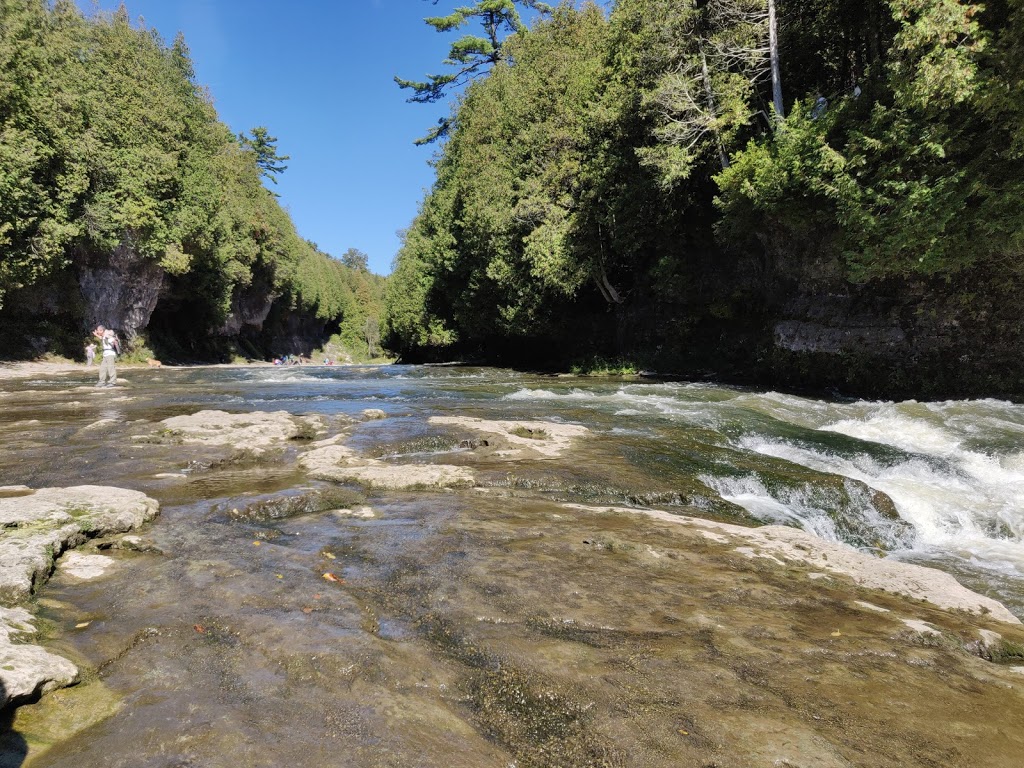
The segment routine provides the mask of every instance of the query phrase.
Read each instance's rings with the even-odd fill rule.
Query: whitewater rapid
[[[1024,406],[996,400],[940,402],[836,402],[771,392],[760,393],[700,384],[643,384],[602,391],[580,388],[565,390],[520,388],[506,395],[506,401],[544,401],[548,407],[560,403],[599,410],[635,421],[697,427],[718,433],[723,443],[741,454],[770,458],[855,481],[888,495],[902,519],[912,526],[913,536],[900,541],[904,554],[950,557],[1016,577],[1024,574]],[[701,475],[700,480],[725,500],[739,505],[764,522],[797,525],[825,539],[842,540],[826,495],[816,489],[771,488],[756,473],[728,472]],[[858,513],[870,525],[885,525],[864,493],[865,501]],[[849,484],[854,502],[860,485]]]

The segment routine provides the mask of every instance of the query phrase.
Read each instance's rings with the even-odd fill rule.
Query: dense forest
[[[85,17],[71,0],[0,0],[0,355],[26,357],[47,352],[79,357],[87,329],[100,322],[119,330],[128,343],[148,356],[151,349],[168,360],[205,360],[290,353],[307,354],[333,337],[334,356],[365,359],[376,353],[384,280],[368,271],[365,255],[353,250],[336,260],[299,236],[289,216],[264,182],[285,170],[287,157],[278,154],[275,138],[262,126],[238,136],[220,122],[208,94],[197,84],[186,43],[180,36],[168,46],[154,30],[130,21],[127,10]]]
[[[416,101],[437,100],[449,85],[467,81],[446,121],[427,135],[436,150],[436,180],[406,235],[386,293],[385,340],[407,360],[470,358],[521,365],[586,368],[602,361],[665,372],[892,396],[997,395],[1024,397],[1024,280],[1024,1],[1015,0],[625,0],[610,4],[566,3],[554,8],[505,0],[478,2],[427,22],[440,31],[481,24],[451,47],[452,73],[421,83],[399,80]],[[527,26],[518,11],[537,17]]]

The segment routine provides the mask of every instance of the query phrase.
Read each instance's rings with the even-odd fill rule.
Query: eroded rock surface
[[[159,509],[156,501],[137,491],[101,486],[81,486],[33,490],[22,486],[8,486],[0,494],[0,603],[9,607],[0,607],[0,710],[11,702],[74,683],[78,678],[77,669],[72,663],[37,646],[12,641],[12,637],[33,633],[32,617],[25,609],[12,606],[29,598],[34,589],[48,578],[58,557],[66,550],[79,545],[91,537],[133,530],[154,517]],[[109,557],[70,554],[67,571],[77,578],[94,578],[112,563]]]
[[[229,446],[257,453],[290,440],[311,439],[324,428],[323,419],[315,416],[295,416],[284,411],[243,413],[235,414],[214,410],[205,410],[192,414],[168,418],[161,422],[167,436],[179,438],[186,443]]]
[[[1021,624],[1020,620],[999,602],[967,589],[949,574],[930,568],[868,555],[842,544],[823,540],[800,529],[784,526],[767,526],[751,528],[673,514],[661,511],[619,507],[595,507],[569,504],[566,508],[584,511],[641,514],[658,519],[698,528],[706,539],[735,546],[735,550],[749,558],[764,558],[781,565],[796,562],[849,577],[858,585],[929,602],[943,609],[965,611],[1012,624]]]
[[[361,456],[347,446],[339,445],[327,445],[312,450],[300,457],[300,465],[313,478],[332,481],[357,483],[367,488],[395,490],[415,488],[466,488],[474,485],[474,473],[466,467],[440,464],[389,464],[382,461]]]
[[[0,710],[7,705],[56,688],[70,685],[78,681],[78,670],[70,661],[50,653],[39,646],[22,643],[12,642],[12,638],[26,634],[32,634],[35,630],[31,614],[23,608],[0,608],[0,685],[4,693],[0,700]]]
[[[543,421],[518,421],[488,420],[470,417],[435,416],[429,419],[430,424],[467,429],[476,433],[491,436],[488,442],[489,454],[498,457],[511,459],[561,456],[570,448],[574,440],[589,434],[590,430],[583,426]]]
[[[0,497],[0,604],[13,605],[28,598],[35,585],[45,581],[53,567],[54,559],[67,549],[83,543],[87,538],[132,530],[153,518],[158,512],[159,504],[141,492],[105,486],[77,486],[66,488],[46,488],[16,496]]]

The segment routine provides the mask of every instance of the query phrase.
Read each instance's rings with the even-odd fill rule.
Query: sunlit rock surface
[[[362,456],[345,445],[326,445],[311,450],[300,457],[299,463],[312,478],[337,482],[356,483],[369,489],[392,490],[415,488],[463,488],[472,486],[474,482],[474,473],[466,467],[438,464],[392,464]]]
[[[430,424],[465,429],[491,438],[486,446],[488,454],[505,458],[555,457],[563,455],[575,440],[588,434],[590,430],[583,426],[543,421],[516,421],[488,420],[479,418],[434,416],[429,419]]]
[[[17,495],[0,496],[0,602],[11,605],[28,598],[35,585],[45,581],[53,567],[54,559],[66,549],[79,545],[90,537],[133,530],[157,515],[159,504],[141,492],[105,486],[76,486],[67,488],[45,488]]]
[[[134,530],[157,515],[159,507],[156,501],[137,491],[101,486],[81,486],[33,490],[24,486],[0,487],[0,601],[8,607],[27,600],[34,589],[47,580],[62,552],[81,544],[91,537]],[[12,641],[12,637],[34,633],[32,616],[21,607],[0,608],[0,706],[75,682],[79,675],[72,663],[37,646]],[[95,555],[82,555],[72,552],[67,556],[66,571],[81,580],[98,577],[112,562],[111,558]]]
[[[11,702],[29,698],[37,694],[78,682],[78,670],[71,662],[40,647],[15,640],[20,635],[30,635],[35,632],[34,619],[28,611],[22,608],[0,608],[0,698],[0,710]]]
[[[282,442],[301,438],[305,435],[314,436],[322,423],[321,418],[297,417],[283,411],[242,413],[235,414],[213,410],[204,410],[193,414],[168,418],[161,422],[166,436],[180,438],[183,442],[230,446],[239,449],[258,451]]]
[[[565,505],[570,509],[599,513],[640,514],[697,528],[704,537],[717,542],[736,544],[735,550],[749,558],[763,558],[780,565],[799,563],[850,577],[855,584],[892,593],[916,600],[926,600],[940,608],[977,614],[1002,622],[1021,624],[1020,620],[999,602],[967,589],[948,574],[934,569],[873,556],[844,545],[826,541],[799,529],[781,526],[750,528],[659,511],[628,508],[589,507],[584,505]]]

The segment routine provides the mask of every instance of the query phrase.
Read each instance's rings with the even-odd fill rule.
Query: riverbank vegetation
[[[167,45],[153,29],[131,23],[124,7],[113,14],[83,15],[71,0],[0,0],[0,321],[4,328],[0,353],[22,357],[47,351],[80,356],[83,332],[97,322],[117,328],[128,341],[174,359],[215,359],[239,353],[260,358],[272,352],[305,353],[336,333],[354,351],[365,349],[365,325],[382,298],[382,280],[361,266],[339,262],[299,236],[287,212],[263,183],[286,169],[274,137],[262,125],[238,136],[219,120],[209,95],[197,82],[183,37]]]
[[[437,178],[405,237],[387,293],[386,341],[408,359],[443,359],[457,354],[503,362],[567,366],[583,355],[631,359],[642,367],[688,371],[710,369],[775,380],[892,392],[1015,392],[1024,340],[1019,320],[1005,311],[1021,299],[1024,243],[1024,106],[1023,101],[1024,2],[1014,0],[974,3],[955,0],[840,2],[773,0],[618,0],[607,10],[590,3],[565,3],[502,41],[502,58],[467,87],[445,127],[448,137],[436,156]],[[888,360],[896,374],[880,386],[877,367]],[[946,376],[950,358],[971,363]]]

